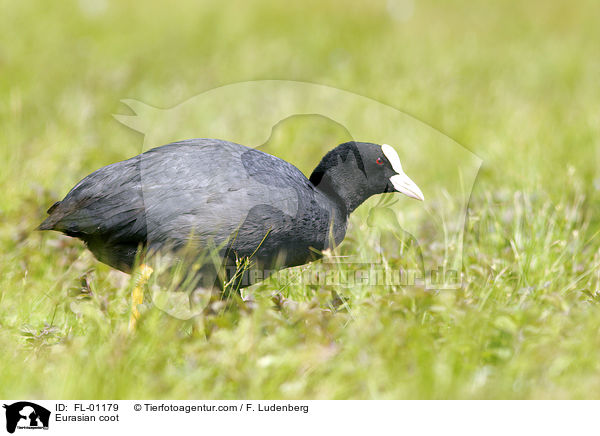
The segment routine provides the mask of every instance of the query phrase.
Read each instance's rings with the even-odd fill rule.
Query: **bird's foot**
[[[140,316],[138,306],[142,304],[144,299],[144,286],[148,281],[153,271],[153,269],[147,265],[143,264],[139,267],[138,276],[136,280],[136,284],[132,292],[131,305],[131,314],[129,324],[129,331],[135,331],[137,322]]]

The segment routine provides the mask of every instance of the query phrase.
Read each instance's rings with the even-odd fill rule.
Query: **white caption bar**
[[[347,431],[353,434],[458,434],[462,435],[551,434],[584,434],[596,428],[598,402],[540,401],[279,401],[258,400],[220,401],[175,401],[167,400],[87,401],[3,400],[2,426],[16,435],[66,435],[147,434],[228,434],[259,435],[303,434],[311,430],[320,434],[342,434]]]

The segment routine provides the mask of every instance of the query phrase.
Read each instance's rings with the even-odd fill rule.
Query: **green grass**
[[[48,5],[41,2],[0,2],[0,313],[0,398],[385,398],[598,398],[600,390],[600,219],[597,172],[600,131],[599,6],[595,0],[580,1],[415,2],[414,13],[406,22],[390,2],[303,2],[296,5],[278,2],[185,3],[169,8],[158,3],[108,2],[80,1]],[[209,319],[178,320],[147,304],[135,335],[127,334],[131,281],[95,261],[79,242],[56,234],[32,232],[48,207],[93,169],[138,154],[145,138],[114,120],[112,113],[131,114],[119,101],[130,97],[164,109],[206,91],[229,83],[261,79],[286,79],[326,84],[373,98],[419,119],[480,156],[483,161],[470,201],[465,228],[462,271],[464,286],[459,290],[435,292],[418,287],[303,285],[296,282],[299,275],[357,266],[320,262],[297,268],[252,288],[255,310],[232,309]],[[325,152],[348,137],[347,127],[317,116],[301,116],[278,125],[266,147],[308,173]],[[335,254],[377,257],[378,228],[367,224],[371,201],[352,216],[348,237]],[[429,259],[443,259],[444,247],[422,212],[412,224],[421,231],[420,247]],[[386,269],[412,266],[415,253],[393,246],[384,252]],[[431,161],[431,169],[414,177],[426,186],[456,170]],[[272,309],[271,293],[280,292],[298,304],[281,312]],[[402,199],[392,211],[419,210],[419,206]],[[327,310],[335,292],[346,302],[336,310]],[[356,112],[355,124],[364,122]]]

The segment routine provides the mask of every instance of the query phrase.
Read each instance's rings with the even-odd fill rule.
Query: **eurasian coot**
[[[271,270],[304,264],[319,257],[319,252],[340,243],[344,238],[349,214],[373,194],[398,192],[423,201],[423,193],[403,171],[398,154],[391,146],[352,141],[341,144],[326,154],[308,179],[293,165],[269,154],[231,142],[213,139],[192,139],[157,147],[130,159],[101,168],[80,181],[62,201],[55,203],[48,211],[49,216],[39,226],[39,230],[56,230],[81,239],[100,261],[125,272],[131,271],[139,255],[164,251],[175,253],[187,246],[199,254],[210,248],[217,249],[225,267],[235,266],[240,259],[250,259],[253,267]],[[213,280],[216,276],[201,268],[201,273]],[[213,284],[222,288],[223,281],[217,278]],[[240,279],[239,288],[251,284]]]

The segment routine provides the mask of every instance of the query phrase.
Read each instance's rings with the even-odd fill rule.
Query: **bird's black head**
[[[403,171],[398,154],[391,146],[371,143],[351,141],[340,145],[325,155],[310,177],[310,181],[320,190],[330,196],[341,199],[345,206],[348,214],[368,198],[373,195],[389,192],[400,192],[412,198],[423,200],[423,194],[417,186]]]

